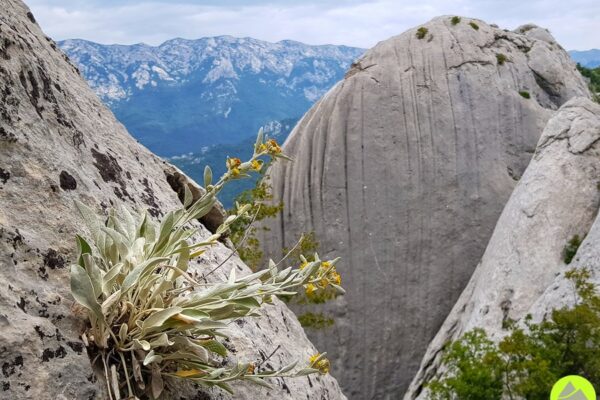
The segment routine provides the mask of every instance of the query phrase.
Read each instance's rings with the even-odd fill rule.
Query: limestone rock
[[[378,44],[353,65],[344,78],[301,119],[283,148],[296,162],[277,165],[270,171],[275,198],[283,200],[286,210],[267,226],[272,229],[264,235],[268,255],[279,255],[282,247],[290,247],[302,232],[315,231],[323,256],[342,256],[340,269],[348,294],[327,307],[335,316],[335,326],[328,330],[308,332],[312,340],[325,350],[334,350],[333,369],[348,396],[357,399],[396,399],[404,393],[428,345],[466,285],[485,248],[504,205],[530,159],[545,124],[555,110],[573,96],[589,96],[586,85],[566,52],[535,25],[521,33],[497,29],[482,21],[464,18],[454,26],[449,15],[424,23],[427,33],[419,40],[416,28]]]
[[[405,399],[428,398],[422,385],[438,373],[440,350],[446,341],[456,339],[466,332],[476,327],[484,328],[491,338],[498,340],[508,332],[503,329],[503,322],[509,319],[518,321],[530,312],[539,322],[551,309],[572,304],[574,291],[573,285],[563,277],[564,272],[578,266],[586,266],[593,270],[596,283],[600,277],[600,254],[598,250],[600,227],[597,216],[600,205],[600,192],[598,188],[600,166],[600,106],[585,98],[575,98],[566,103],[547,124],[535,154],[505,207],[482,258],[465,290],[428,349],[418,373]],[[578,251],[575,261],[567,266],[563,260],[563,248],[575,234],[587,238]]]
[[[101,212],[111,205],[125,204],[129,207],[147,207],[155,218],[180,205],[175,188],[168,181],[177,171],[137,143],[92,92],[65,55],[41,31],[27,7],[18,0],[0,0],[0,365],[0,398],[14,400],[105,399],[104,384],[93,372],[89,358],[79,336],[84,327],[84,320],[73,312],[73,300],[70,294],[68,266],[73,262],[75,250],[74,235],[83,229],[83,223],[73,205],[73,200],[78,199]],[[233,358],[260,361],[279,348],[268,362],[274,367],[297,359],[304,363],[316,351],[307,338],[292,312],[277,300],[275,305],[266,309],[262,317],[233,324],[229,332]],[[333,377],[311,377],[273,381],[274,389],[268,390],[250,385],[236,385],[238,399],[345,399]],[[178,383],[171,387],[165,398],[180,399],[227,399],[232,397],[220,391],[205,391]],[[194,268],[201,273],[212,269],[229,255],[231,250],[220,244],[207,253]],[[212,277],[219,279],[234,267],[244,274],[250,270],[234,256]],[[174,179],[181,184],[194,184],[181,174]],[[218,224],[219,214],[216,210],[211,221]]]

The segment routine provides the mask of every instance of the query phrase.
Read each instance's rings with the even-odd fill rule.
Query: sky
[[[459,0],[455,1],[435,0],[302,0],[162,0],[158,1],[124,0],[25,0],[46,33],[56,40],[72,38],[85,39],[105,44],[123,44],[144,43],[155,45],[176,37],[191,39],[210,36],[229,35],[239,37],[251,37],[272,42],[289,39],[311,44],[336,44],[366,48],[439,15],[457,15],[478,18],[511,30],[520,25],[532,22],[549,29],[562,46],[570,50],[584,50],[600,47],[598,27],[600,20],[600,0]]]

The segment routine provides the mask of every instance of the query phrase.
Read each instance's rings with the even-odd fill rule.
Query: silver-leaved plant
[[[259,131],[252,158],[246,162],[233,158],[227,158],[228,171],[213,185],[211,168],[206,167],[204,176],[205,194],[195,202],[187,186],[182,207],[166,214],[159,224],[144,211],[131,211],[124,207],[110,210],[107,217],[100,217],[83,203],[75,202],[88,227],[89,239],[77,235],[79,253],[77,265],[71,265],[71,289],[73,298],[88,311],[89,325],[81,337],[103,370],[110,400],[120,399],[126,391],[127,398],[134,399],[143,396],[158,399],[164,391],[164,378],[189,380],[206,386],[217,386],[232,393],[230,381],[243,380],[269,387],[264,378],[301,376],[329,371],[329,363],[322,353],[313,356],[304,368],[297,368],[297,361],[278,370],[262,370],[250,362],[222,363],[228,352],[221,341],[228,323],[241,318],[260,315],[261,307],[272,302],[272,296],[294,294],[299,287],[310,291],[333,288],[343,294],[335,267],[336,260],[323,262],[316,255],[313,262],[305,262],[296,269],[289,268],[280,271],[274,262],[270,260],[268,268],[252,274],[237,277],[233,267],[227,281],[211,283],[198,283],[189,267],[190,261],[197,257],[226,234],[231,224],[247,212],[248,207],[238,206],[238,214],[229,216],[212,236],[197,242],[199,224],[195,221],[210,212],[216,201],[216,196],[228,181],[247,176],[249,172],[263,168],[262,158],[269,158],[269,162],[279,158],[287,158],[275,141],[264,139]]]

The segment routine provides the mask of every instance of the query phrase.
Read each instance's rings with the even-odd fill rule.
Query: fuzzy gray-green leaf
[[[149,317],[143,321],[142,326],[142,331],[145,332],[149,330],[159,328],[170,318],[180,313],[183,309],[179,307],[172,307],[154,313]]]
[[[71,268],[70,281],[71,291],[73,296],[77,302],[92,312],[99,320],[104,320],[100,304],[96,300],[92,283],[89,276],[85,270],[78,265],[72,265]]]

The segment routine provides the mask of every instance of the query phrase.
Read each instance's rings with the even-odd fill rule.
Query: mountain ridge
[[[81,39],[69,39],[57,43],[79,67],[82,74],[94,90],[140,142],[161,156],[173,156],[199,150],[203,146],[224,143],[235,143],[254,135],[257,129],[267,123],[300,116],[335,83],[340,80],[351,64],[365,50],[347,46],[325,45],[312,46],[289,40],[272,43],[250,38],[236,38],[230,35],[195,39],[172,38],[155,47],[145,44],[125,45],[105,45]]]
[[[573,50],[567,51],[573,60],[585,67],[590,68],[594,68],[600,66],[600,49],[590,49],[581,51],[577,50]]]

